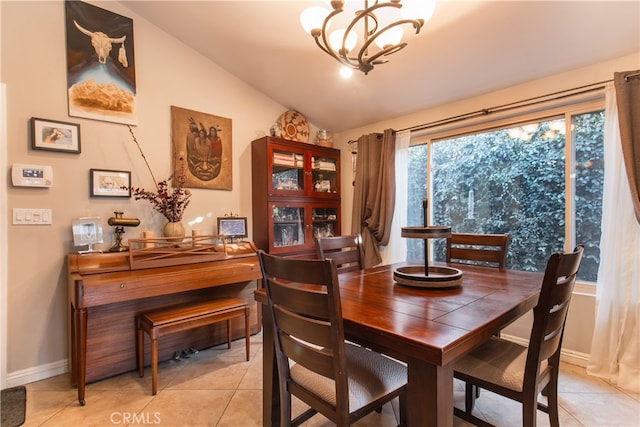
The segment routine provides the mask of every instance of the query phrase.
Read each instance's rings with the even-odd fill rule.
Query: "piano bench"
[[[238,298],[221,298],[199,302],[187,303],[139,314],[136,318],[136,342],[137,366],[140,377],[144,377],[144,332],[148,334],[150,341],[152,384],[152,394],[157,395],[158,338],[175,333],[213,324],[223,321],[227,321],[227,347],[231,349],[231,330],[230,319],[244,316],[245,322],[246,360],[249,361],[250,343],[250,310],[246,301]]]

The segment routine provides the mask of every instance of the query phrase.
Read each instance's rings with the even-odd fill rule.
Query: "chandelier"
[[[412,25],[417,35],[421,28],[432,16],[435,6],[435,0],[404,0],[374,1],[362,0],[355,1],[333,0],[330,3],[332,10],[322,7],[311,7],[303,11],[300,17],[303,28],[314,37],[317,45],[325,52],[347,67],[359,70],[367,74],[377,65],[388,62],[388,56],[404,48],[408,44],[402,41],[404,26]]]

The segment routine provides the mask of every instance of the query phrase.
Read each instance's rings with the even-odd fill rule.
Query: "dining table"
[[[346,339],[404,362],[407,366],[407,426],[453,426],[454,364],[460,358],[532,309],[537,304],[543,273],[509,270],[460,264],[449,264],[462,272],[462,282],[456,287],[410,286],[394,281],[394,271],[407,263],[400,263],[373,267],[339,275],[341,305]],[[274,355],[273,326],[270,315],[266,311],[263,320],[263,426],[280,426],[277,367]],[[267,301],[264,287],[255,292],[256,300],[266,307]]]

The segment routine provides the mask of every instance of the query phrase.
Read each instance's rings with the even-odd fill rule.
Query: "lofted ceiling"
[[[417,36],[406,30],[408,47],[389,57],[389,63],[375,67],[367,76],[357,71],[349,81],[338,77],[339,63],[320,50],[299,23],[300,12],[319,1],[166,1],[122,1],[126,7],[208,58],[219,66],[286,107],[300,111],[314,125],[337,132],[408,114],[453,101],[470,97],[640,51],[640,3],[636,0],[612,1],[486,1],[438,0],[433,16]]]

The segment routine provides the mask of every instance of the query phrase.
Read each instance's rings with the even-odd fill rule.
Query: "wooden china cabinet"
[[[313,237],[340,235],[341,214],[340,181],[340,150],[273,137],[263,137],[252,142],[252,190],[253,240],[257,247],[269,253],[304,258],[315,258]]]

